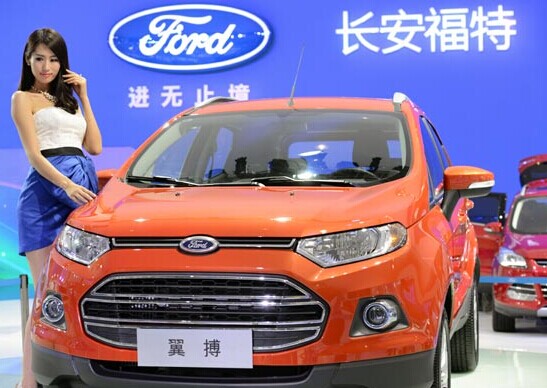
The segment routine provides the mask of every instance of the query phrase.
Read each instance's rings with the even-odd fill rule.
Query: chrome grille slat
[[[91,337],[121,347],[136,348],[136,327],[174,328],[253,328],[253,350],[257,352],[282,350],[314,341],[321,333],[325,324],[328,311],[327,305],[312,293],[288,278],[270,275],[181,273],[114,274],[100,282],[83,298],[80,307],[85,330]]]
[[[138,297],[145,301],[146,299],[163,298],[166,302],[179,299],[178,297],[161,294],[144,294]],[[303,296],[287,297],[269,296],[265,296],[261,301],[274,301],[278,300],[289,301],[308,300]],[[207,296],[195,296],[189,295],[188,299],[198,300],[209,299],[213,299],[225,301],[233,299],[233,296],[205,295]],[[105,297],[109,297],[113,298],[120,297],[134,297],[134,294],[130,294],[118,293],[115,294],[111,293],[103,293],[99,296]],[[257,298],[253,296],[249,296],[245,297],[239,297],[239,299],[256,300]]]
[[[217,238],[220,248],[258,248],[291,249],[294,245],[296,240],[292,238]],[[184,237],[159,238],[153,237],[118,237],[112,239],[113,247],[116,248],[178,248],[180,243],[186,236]]]
[[[99,334],[95,334],[94,337],[102,341],[119,347],[128,348],[135,348],[135,345],[128,345],[129,342],[134,343],[136,342],[136,329],[144,327],[141,325],[118,325],[120,336],[130,337],[131,341],[119,341],[114,340],[110,337],[103,337]],[[302,332],[308,332],[317,337],[320,333],[320,329],[315,326],[310,327],[288,328],[259,328],[253,329],[254,337],[258,336],[262,333],[264,333],[268,336],[279,334],[286,334]],[[294,341],[280,345],[262,346],[253,346],[254,352],[283,350],[296,345],[301,345],[301,341]],[[93,331],[93,327],[111,329],[110,325],[98,323],[83,323],[87,333]],[[146,328],[152,328],[156,326],[144,326]]]
[[[513,284],[508,288],[510,289],[520,293],[526,294],[530,294],[535,295],[535,289],[533,284]]]
[[[544,299],[547,299],[547,284],[542,284],[540,285],[541,289],[541,292],[543,296]]]
[[[264,307],[266,302],[268,307],[274,307],[285,306],[283,307],[294,306],[319,305],[321,304],[316,301],[302,302],[294,302],[292,301],[288,303],[272,302],[270,298],[263,301],[251,302],[240,302],[223,300],[222,306],[234,306],[257,307]],[[132,300],[113,299],[106,302],[106,303],[119,304],[161,304],[180,305],[182,306],[187,305],[191,302],[178,302],[175,300],[170,300],[154,299],[151,297],[147,297],[144,299],[139,298]],[[201,305],[212,306],[218,306],[218,301],[211,301],[203,300],[206,298],[194,298],[193,301]],[[105,302],[105,299],[95,298],[86,298],[86,302]],[[228,296],[227,299],[231,299]]]
[[[321,322],[313,321],[303,321],[291,323],[283,322],[275,322],[271,321],[261,322],[230,322],[208,321],[190,321],[183,320],[179,321],[171,320],[143,320],[145,319],[137,321],[141,324],[151,324],[172,325],[177,324],[181,325],[202,326],[217,326],[222,322],[222,326],[231,327],[231,328],[238,327],[245,328],[257,326],[267,327],[268,326],[276,326],[287,327],[296,326],[304,324],[316,324]],[[94,318],[93,323],[103,322],[101,323],[109,322],[113,322],[127,324],[136,322],[132,320],[114,319],[104,318]],[[86,318],[90,318],[88,315]],[[116,325],[118,328],[120,325]]]

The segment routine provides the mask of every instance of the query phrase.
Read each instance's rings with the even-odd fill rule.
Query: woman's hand
[[[72,71],[67,69],[67,74],[63,74],[63,78],[65,83],[72,85],[75,91],[80,98],[81,99],[87,96],[87,80],[83,76]]]
[[[92,200],[96,197],[96,194],[86,188],[71,181],[64,190],[69,197],[71,199],[75,202],[81,205],[86,203]]]

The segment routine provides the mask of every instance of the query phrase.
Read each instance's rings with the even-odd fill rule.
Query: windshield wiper
[[[130,175],[125,178],[129,182],[145,182],[155,184],[172,186],[179,187],[187,187],[200,186],[200,184],[167,176],[151,176],[153,177],[145,176],[138,176]]]
[[[229,186],[310,186],[325,186],[348,187],[353,187],[354,185],[348,181],[344,180],[314,179],[296,179],[285,176],[277,176],[257,177],[249,180],[228,182],[204,183],[200,184],[193,182],[168,176],[140,176],[130,175],[126,177],[126,182],[145,182],[154,185],[158,185],[174,187],[184,187]]]
[[[287,185],[292,186],[328,186],[347,187],[351,187],[355,186],[350,182],[345,180],[313,179],[296,179],[286,176],[269,176],[267,177],[261,177],[253,178],[249,181],[259,183],[268,186],[268,185],[281,186]]]

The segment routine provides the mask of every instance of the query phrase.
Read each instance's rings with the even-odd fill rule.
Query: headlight
[[[57,241],[57,250],[64,256],[72,260],[82,264],[88,265],[98,258],[110,249],[110,242],[108,238],[90,233],[66,225],[62,230]]]
[[[506,267],[527,268],[526,260],[521,256],[509,249],[501,247],[496,257],[497,260],[501,266]]]
[[[297,252],[302,255],[323,267],[329,267],[351,263],[376,257],[393,251],[399,248],[405,244],[407,235],[405,227],[398,223],[395,223],[377,227],[366,228],[358,230],[302,239],[297,246]]]

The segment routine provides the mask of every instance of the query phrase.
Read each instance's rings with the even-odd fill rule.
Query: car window
[[[224,128],[220,128],[216,137],[216,144],[213,151],[209,154],[210,158],[205,171],[204,180],[211,179],[225,173],[224,167],[226,166],[227,160],[229,153],[232,148],[233,138],[233,133],[231,130]]]
[[[401,114],[397,112],[337,111],[311,110],[307,111],[270,111],[246,112],[183,117],[161,133],[137,158],[129,170],[129,175],[151,177],[160,175],[201,184],[220,183],[232,183],[259,178],[279,176],[300,180],[345,180],[356,186],[375,184],[405,176],[411,159],[406,123]]]
[[[472,222],[485,224],[491,222],[502,221],[502,216],[505,209],[502,198],[499,194],[492,194],[487,196],[472,198],[474,205],[468,212],[469,217]]]
[[[168,176],[173,177],[180,176],[182,167],[191,145],[197,134],[199,128],[191,128],[185,136],[179,137],[174,130],[162,138],[163,141],[155,144],[155,148],[159,148],[163,146],[163,143],[168,143],[164,151],[160,153],[157,157],[147,161],[145,157],[141,162],[141,165],[147,164],[150,168],[145,170],[144,175],[157,176]],[[146,154],[152,156],[156,153],[152,150]]]
[[[425,117],[423,117],[424,123],[428,127],[434,142],[438,150],[441,157],[442,162],[444,169],[451,165],[450,159],[446,149],[442,141],[438,132],[433,124]]]
[[[521,199],[515,204],[510,224],[512,231],[521,234],[547,234],[547,196],[545,197],[534,197]]]
[[[426,158],[430,176],[430,203],[434,204],[440,201],[443,193],[442,186],[444,175],[444,170],[445,168],[442,156],[442,152],[436,142],[436,135],[428,124],[425,118],[422,117],[420,121],[420,125]]]
[[[520,175],[521,186],[530,182],[542,179],[547,179],[547,161],[542,161],[544,162],[539,162],[531,165],[524,170]]]

